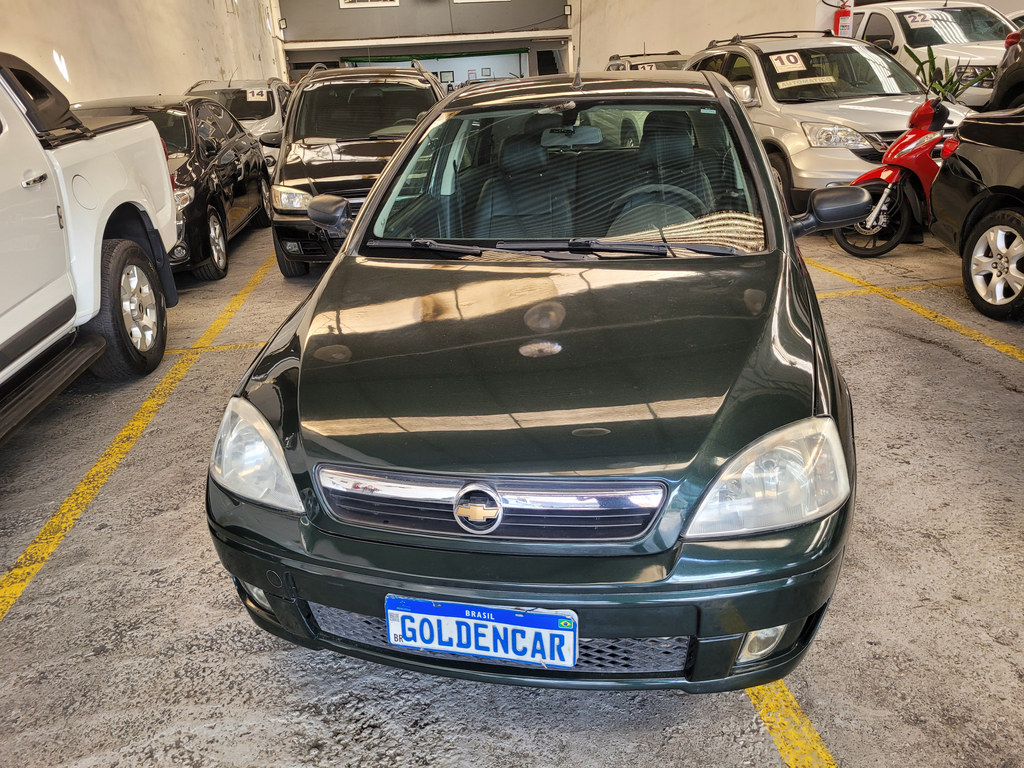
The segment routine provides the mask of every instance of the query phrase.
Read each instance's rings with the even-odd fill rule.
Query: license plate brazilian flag
[[[391,645],[407,648],[504,660],[523,664],[547,667],[570,668],[576,664],[578,651],[578,622],[575,612],[534,609],[516,609],[424,600],[389,594],[385,599],[388,639]]]

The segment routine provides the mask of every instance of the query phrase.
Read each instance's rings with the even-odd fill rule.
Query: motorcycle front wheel
[[[890,195],[878,217],[874,227],[867,227],[865,221],[833,231],[836,241],[847,253],[860,258],[878,257],[889,252],[899,245],[907,237],[912,221],[912,214],[901,189],[897,187]],[[883,182],[863,186],[871,194],[873,205],[876,205],[887,187]]]

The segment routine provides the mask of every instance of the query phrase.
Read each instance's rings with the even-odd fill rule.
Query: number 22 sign
[[[807,69],[801,57],[797,52],[774,54],[770,58],[777,73],[782,73],[800,71]]]

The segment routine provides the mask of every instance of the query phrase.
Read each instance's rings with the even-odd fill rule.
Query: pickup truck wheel
[[[166,303],[157,274],[147,254],[133,241],[117,239],[103,241],[101,260],[101,304],[99,314],[83,326],[85,330],[100,334],[106,339],[106,352],[89,368],[96,376],[106,379],[124,379],[148,373],[155,369],[162,359],[166,343],[167,330]]]
[[[271,226],[271,199],[269,185],[265,177],[261,175],[259,183],[260,203],[261,207],[254,217],[254,222],[257,227],[266,228]]]
[[[226,276],[228,268],[227,245],[227,240],[223,224],[220,216],[214,207],[209,207],[207,218],[207,233],[208,237],[207,250],[209,261],[193,271],[193,275],[199,280],[219,280]]]

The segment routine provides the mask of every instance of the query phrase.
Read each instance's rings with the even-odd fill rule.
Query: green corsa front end
[[[830,356],[814,293],[747,120],[719,81],[688,73],[663,75],[658,89],[626,72],[572,86],[565,77],[468,90],[440,104],[411,135],[365,203],[344,254],[258,356],[231,401],[218,437],[207,490],[208,519],[216,549],[256,624],[295,643],[418,671],[497,683],[574,688],[680,688],[694,693],[735,689],[781,679],[809,649],[836,584],[854,507],[855,465],[850,398]],[[537,232],[494,232],[516,216],[495,190],[531,164],[548,163],[577,181],[569,203],[585,194],[590,152],[596,169],[639,162],[638,200],[620,211],[603,203],[571,208],[571,232],[558,220],[544,240],[579,234],[588,210],[609,211],[610,222],[586,224],[617,236],[603,245],[542,243]],[[643,258],[621,257],[624,227],[647,231],[637,216],[668,216],[665,202],[650,202],[654,171],[706,149],[713,135],[703,117],[719,121],[738,172],[722,182],[708,173],[703,209],[674,191],[670,208],[695,207],[675,222],[658,220],[651,243],[668,233],[671,254],[634,245]],[[398,194],[414,165],[420,178],[430,164],[438,167],[440,196],[458,189],[476,234],[425,231],[433,246],[402,229],[428,201],[430,184],[417,181],[423,200]],[[636,91],[622,106],[631,116],[648,111],[641,147],[609,147],[586,110]],[[764,226],[759,243],[704,249],[688,235],[694,222],[712,225],[717,217]],[[503,169],[471,195],[471,173],[445,187],[446,160],[444,130],[467,166]],[[457,138],[504,125],[525,109],[522,122],[487,151]],[[488,122],[509,101],[519,112]],[[536,114],[560,119],[537,132]],[[731,200],[719,214],[711,201]],[[672,112],[692,110],[689,122]]]

